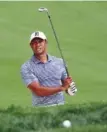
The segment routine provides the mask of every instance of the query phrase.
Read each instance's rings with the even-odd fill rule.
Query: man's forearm
[[[63,91],[63,87],[59,86],[60,87],[46,87],[42,86],[36,87],[33,86],[29,88],[37,95],[40,96],[48,96],[59,92]]]

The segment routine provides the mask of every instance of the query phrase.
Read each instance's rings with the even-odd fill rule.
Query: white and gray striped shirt
[[[43,63],[40,61],[33,55],[30,60],[29,60],[22,65],[21,68],[21,75],[23,80],[26,85],[27,86],[34,81],[36,81],[40,83],[40,85],[50,87],[59,87],[61,84],[61,80],[65,79],[67,76],[64,66],[63,61],[61,58],[59,58],[52,56],[48,55],[48,61],[45,63]],[[42,96],[37,96],[36,94],[32,92],[32,102],[33,106],[44,106],[58,104],[64,104],[64,97],[63,92],[59,92],[55,94],[47,96],[41,97]]]

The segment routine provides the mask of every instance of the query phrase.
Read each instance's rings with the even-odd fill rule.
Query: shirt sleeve
[[[65,80],[63,79],[67,78],[67,73],[64,65],[65,65],[63,61],[64,60],[60,60],[62,61],[62,73],[61,80]]]
[[[34,74],[28,66],[24,64],[23,66],[22,64],[21,71],[21,75],[22,79],[26,86],[27,86],[33,82],[36,81],[38,82],[38,78],[37,78],[35,74],[34,76]]]
[[[64,71],[63,69],[61,80],[65,80],[63,79],[67,78],[67,73],[64,67]]]

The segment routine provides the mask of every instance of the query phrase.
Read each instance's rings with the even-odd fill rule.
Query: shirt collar
[[[34,54],[31,58],[32,62],[33,60],[36,64],[43,63],[41,61],[37,59],[35,55]],[[48,54],[47,55],[48,59],[47,63],[51,61],[52,61],[52,56]]]

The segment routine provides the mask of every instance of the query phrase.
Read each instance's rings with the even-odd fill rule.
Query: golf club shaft
[[[68,69],[66,65],[66,63],[64,57],[62,53],[62,50],[61,50],[59,42],[54,28],[51,18],[48,11],[47,10],[47,15],[49,19],[53,32],[54,35],[57,43],[58,48],[60,52],[61,57],[62,57],[65,69],[68,77],[69,77],[69,74]]]

